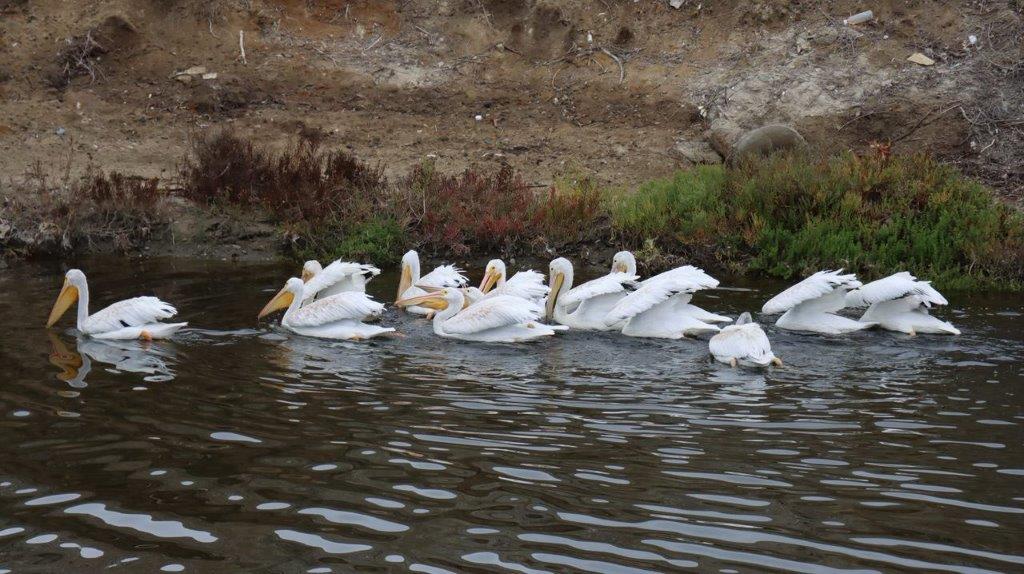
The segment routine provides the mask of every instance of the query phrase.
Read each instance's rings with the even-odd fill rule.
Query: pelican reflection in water
[[[62,370],[55,377],[74,388],[83,388],[87,386],[86,378],[91,371],[94,362],[110,365],[114,371],[144,374],[143,380],[150,382],[173,381],[175,374],[167,362],[173,362],[175,355],[174,348],[154,345],[148,342],[136,340],[103,340],[85,337],[77,337],[75,350],[71,350],[57,334],[48,332],[52,350],[49,357],[50,363]]]

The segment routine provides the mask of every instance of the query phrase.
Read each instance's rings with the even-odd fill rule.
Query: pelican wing
[[[521,298],[505,295],[486,298],[470,306],[444,322],[444,331],[451,334],[468,335],[537,320],[543,314],[543,309],[539,304]]]
[[[510,278],[502,285],[491,291],[488,296],[510,295],[533,301],[539,300],[547,296],[550,289],[544,282],[544,276],[539,272],[532,270],[528,270],[518,272]]]
[[[331,263],[304,285],[303,293],[304,297],[303,302],[308,302],[321,292],[346,280],[355,275],[367,275],[371,277],[378,275],[381,270],[372,265],[349,262],[344,262],[339,260]],[[326,293],[332,295],[337,293]]]
[[[641,282],[641,286],[666,281],[677,281],[684,279],[700,286],[700,288],[714,288],[719,285],[719,281],[711,276],[701,269],[689,265],[675,268],[651,277]]]
[[[560,297],[560,303],[570,312],[586,301],[598,296],[624,292],[629,288],[636,287],[638,275],[619,272],[613,272],[582,284],[571,289]]]
[[[683,294],[690,294],[702,289],[716,287],[719,282],[702,270],[691,266],[683,266],[652,277],[640,283],[640,288],[618,301],[605,318],[606,324],[611,325],[628,319],[646,311],[676,295]],[[683,304],[690,302],[687,296]]]
[[[721,332],[713,336],[709,342],[709,350],[714,356],[729,359],[747,359],[756,363],[767,365],[774,358],[768,337],[758,323],[746,323],[739,325],[731,325],[723,328]]]
[[[434,287],[449,287],[451,288],[462,287],[468,284],[468,279],[461,271],[453,265],[442,265],[420,278],[416,283],[418,285],[424,285]]]
[[[782,313],[789,310],[798,305],[829,294],[838,288],[844,287],[850,289],[862,287],[854,274],[843,275],[841,269],[834,271],[820,271],[808,277],[783,291],[764,304],[762,312],[770,314]],[[836,310],[842,309],[841,305]]]
[[[291,316],[287,318],[288,325],[295,327],[316,327],[342,321],[360,321],[369,316],[382,314],[384,306],[363,292],[344,292],[339,294],[323,298],[315,301],[294,311]]]
[[[155,297],[149,296],[143,296],[117,302],[91,315],[84,321],[83,328],[88,333],[101,333],[110,332],[129,327],[137,327],[152,324],[176,315],[177,311],[173,306]]]
[[[862,307],[885,301],[890,301],[910,295],[918,296],[919,300],[927,306],[932,304],[945,305],[949,302],[926,281],[919,281],[908,272],[900,272],[882,279],[868,283],[859,288],[849,292],[846,296],[845,302],[847,306]]]

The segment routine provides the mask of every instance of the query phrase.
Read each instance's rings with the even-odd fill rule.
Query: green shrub
[[[956,169],[923,155],[896,157],[858,157],[851,154],[819,161],[797,156],[778,156],[734,168],[702,167],[642,185],[635,193],[614,198],[611,210],[615,232],[636,247],[651,239],[668,252],[705,245],[747,270],[791,279],[820,269],[842,267],[876,277],[904,268],[946,287],[998,284],[1004,287],[1019,288],[1024,274],[1024,217],[995,198],[990,189],[961,175]]]
[[[338,259],[371,263],[380,266],[388,266],[397,263],[409,244],[407,230],[392,218],[375,218],[348,226],[340,220],[334,220],[317,227],[315,232],[305,233],[303,239],[303,247],[297,250],[296,255],[303,259],[317,259],[325,261],[332,261]]]

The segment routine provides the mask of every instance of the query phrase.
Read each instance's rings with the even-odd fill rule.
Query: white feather
[[[468,284],[468,279],[461,271],[453,265],[443,265],[436,268],[428,274],[421,277],[416,283],[418,285],[424,285],[432,287],[462,287]]]
[[[769,314],[783,313],[799,305],[827,295],[841,288],[850,289],[859,288],[861,284],[854,274],[843,275],[841,269],[834,271],[820,271],[781,292],[763,305],[762,312]],[[823,311],[835,312],[843,307],[842,299],[838,298],[839,307],[834,309],[819,309]]]
[[[548,295],[550,288],[545,284],[543,274],[533,270],[524,270],[516,273],[502,284],[498,286],[487,294],[486,297],[490,297],[504,295],[514,296],[533,301],[539,301]]]
[[[706,274],[703,270],[690,266],[685,266],[659,274],[641,282],[639,289],[618,301],[605,318],[606,323],[610,325],[624,321],[647,311],[674,296],[681,294],[691,294],[701,289],[712,288],[718,286],[718,281]],[[690,302],[687,297],[683,304]]]
[[[776,358],[771,349],[770,341],[758,323],[749,322],[727,326],[710,338],[709,349],[712,355],[720,362],[729,363],[733,362],[764,366],[771,364]]]
[[[331,263],[306,283],[303,293],[305,303],[311,300],[318,295],[328,296],[352,289],[351,280],[357,275],[373,277],[379,274],[381,270],[372,265],[349,262],[344,262],[339,260]],[[330,288],[340,286],[341,290],[335,291]]]
[[[360,321],[368,317],[378,315],[383,312],[383,305],[364,293],[358,292],[346,292],[317,300],[297,309],[285,318],[283,322],[290,327],[317,327],[341,321]]]
[[[128,327],[139,327],[152,324],[171,317],[177,314],[177,310],[171,305],[155,297],[149,296],[143,296],[117,302],[87,317],[82,326],[82,331],[87,334],[95,334],[118,331]]]
[[[638,276],[634,274],[630,274],[619,272],[614,272],[584,283],[571,289],[559,298],[559,304],[570,313],[582,303],[599,296],[625,292],[629,288],[636,287]]]
[[[926,281],[919,281],[908,272],[903,271],[889,276],[885,278],[868,283],[848,293],[845,301],[848,306],[859,307],[869,306],[876,303],[898,299],[908,295],[914,295],[919,296],[920,302],[926,305],[945,305],[949,302]]]
[[[505,295],[485,298],[470,306],[445,321],[442,327],[446,333],[458,335],[468,335],[538,320],[544,310],[539,304],[521,298]]]

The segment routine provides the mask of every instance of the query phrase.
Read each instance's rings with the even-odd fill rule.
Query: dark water
[[[966,333],[958,338],[865,333],[839,339],[768,332],[787,367],[765,373],[732,369],[707,362],[706,341],[661,342],[578,332],[527,346],[478,345],[437,339],[426,325],[389,311],[384,322],[398,325],[407,338],[351,345],[291,337],[255,323],[257,311],[283,283],[290,269],[176,261],[83,261],[97,304],[149,292],[175,303],[194,327],[174,342],[105,344],[42,328],[62,279],[57,266],[18,266],[0,277],[0,572],[602,572],[1024,572],[1024,358],[1021,296],[951,297],[950,318]],[[701,298],[708,308],[731,314],[758,307],[780,285],[760,284]],[[391,301],[395,277],[374,280],[370,292]]]

